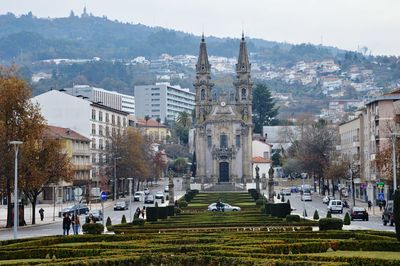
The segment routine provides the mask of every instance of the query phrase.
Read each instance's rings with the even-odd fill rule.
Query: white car
[[[150,190],[148,188],[144,188],[144,191],[145,195],[149,195],[150,194]]]
[[[137,191],[136,193],[135,191],[134,197],[134,201],[138,201],[140,202],[144,200],[145,196],[145,195],[144,191]]]
[[[166,193],[169,193],[169,187],[167,184],[164,189],[165,194]]]
[[[331,196],[325,196],[323,199],[323,203],[328,205],[331,200],[335,200],[335,198]]]
[[[164,196],[164,192],[160,191],[158,191],[155,195],[155,199],[164,199],[165,195]]]
[[[331,213],[336,212],[343,213],[343,204],[341,200],[331,200],[328,205],[327,210],[331,212]]]
[[[312,197],[310,193],[303,193],[301,197],[301,201],[312,201]]]
[[[233,206],[229,204],[225,203],[221,203],[222,207],[222,209],[220,210],[227,211],[240,211],[241,209],[241,208],[237,206]],[[218,203],[213,203],[208,206],[208,211],[218,211],[217,204]]]

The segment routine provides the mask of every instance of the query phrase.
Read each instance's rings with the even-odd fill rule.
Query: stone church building
[[[233,84],[234,92],[229,93],[223,92],[218,96],[213,90],[213,85],[210,74],[211,70],[211,66],[208,60],[206,45],[203,35],[200,47],[198,61],[196,65],[196,79],[194,85],[196,92],[196,105],[195,109],[196,117],[196,124],[194,140],[197,164],[196,174],[196,178],[203,183],[215,183],[232,182],[240,183],[251,182],[252,176],[252,85],[250,77],[251,64],[250,64],[245,40],[243,34],[242,36],[239,51],[238,61],[236,65],[236,79]]]

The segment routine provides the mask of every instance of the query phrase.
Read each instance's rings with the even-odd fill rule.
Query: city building
[[[261,178],[264,173],[267,178],[268,176],[268,172],[272,164],[271,157],[272,149],[272,145],[266,142],[264,138],[261,138],[257,139],[253,139],[252,144],[252,152],[253,174],[253,178],[257,177],[256,176],[255,168],[258,166],[260,170],[259,169],[259,173]]]
[[[73,182],[67,183],[63,181],[50,187],[44,187],[41,196],[39,200],[43,202],[48,202],[52,203],[54,199],[55,194],[57,201],[74,201],[72,189],[75,187],[79,187],[83,189],[83,195],[85,195],[90,188],[90,183],[91,177],[90,173],[92,168],[92,164],[90,158],[91,154],[90,145],[90,139],[68,128],[59,127],[48,125],[45,129],[45,138],[50,139],[55,139],[61,142],[61,144],[63,151],[67,155],[71,162],[74,176]]]
[[[121,110],[127,112],[132,115],[135,115],[135,97],[130,95],[123,94],[113,91],[109,91],[101,88],[97,88],[92,86],[86,85],[75,85],[71,88],[64,88],[63,91],[74,96],[77,96],[85,98],[95,103],[99,103],[106,106],[110,107],[114,109]]]
[[[134,92],[135,98],[140,100],[136,102],[136,115],[139,119],[148,116],[153,119],[160,118],[162,122],[175,120],[179,113],[184,112],[191,114],[195,107],[195,93],[190,92],[189,89],[185,89],[178,86],[172,86],[168,83],[157,83],[154,85],[143,85],[135,86]]]
[[[234,83],[233,82],[235,94],[230,97],[225,93],[221,93],[218,100],[212,89],[213,85],[210,74],[211,68],[208,58],[204,36],[201,41],[198,59],[196,66],[196,79],[194,85],[196,92],[196,113],[195,149],[197,162],[196,179],[202,183],[246,183],[252,181],[252,83],[250,77],[251,64],[250,64],[245,40],[243,35],[240,45],[238,60],[236,66],[236,79]]]
[[[151,141],[156,142],[165,142],[171,135],[170,130],[164,125],[160,122],[160,123],[150,118],[147,122],[145,119],[138,119],[136,122],[136,126],[143,134],[151,139]]]
[[[299,140],[300,140],[301,136],[301,128],[298,126],[263,126],[263,137],[267,142],[271,144],[273,148],[273,152],[277,151],[278,150],[282,151],[286,151],[291,145],[294,141]]]
[[[32,102],[39,104],[42,113],[48,124],[61,127],[69,128],[91,140],[91,151],[92,171],[91,175],[96,187],[100,187],[101,184],[106,184],[108,180],[105,175],[105,167],[111,160],[109,151],[112,137],[122,133],[129,123],[128,119],[129,113],[119,110],[97,103],[92,102],[86,99],[55,90],[52,90],[32,98]]]

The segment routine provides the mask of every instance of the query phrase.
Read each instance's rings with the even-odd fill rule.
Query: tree
[[[155,181],[157,182],[158,179],[162,177],[162,175],[166,167],[166,161],[164,160],[164,156],[163,152],[160,151],[156,153],[153,158],[154,170]]]
[[[9,68],[0,67],[0,157],[0,178],[1,190],[5,191],[8,205],[7,218],[7,227],[11,227],[11,191],[13,187],[14,165],[14,152],[8,143],[10,140],[19,140],[25,142],[21,147],[21,154],[26,154],[24,151],[26,145],[41,138],[44,125],[44,120],[40,113],[38,106],[33,105],[30,100],[31,94],[26,82],[19,78],[15,67]]]
[[[266,85],[262,84],[257,84],[253,90],[253,100],[252,104],[253,120],[254,126],[255,124],[254,131],[256,133],[262,133],[262,127],[264,126],[277,124],[276,116],[278,115],[278,109],[275,105],[275,101],[273,100],[270,92]]]
[[[279,166],[283,165],[282,164],[282,158],[280,154],[280,150],[276,150],[278,151],[275,151],[271,157],[272,163],[272,164],[274,167]]]
[[[338,181],[342,178],[347,177],[348,175],[350,164],[348,161],[344,161],[340,160],[341,161],[334,161],[329,164],[330,165],[325,166],[324,173],[325,177],[329,180],[331,180],[332,188],[332,195],[335,196],[335,191],[334,187],[337,182]]]
[[[70,161],[67,153],[63,152],[63,148],[59,140],[53,139],[48,139],[44,138],[37,140],[31,140],[26,142],[22,153],[20,177],[20,185],[25,195],[31,203],[32,207],[32,224],[35,224],[36,205],[38,196],[42,193],[44,187],[52,183],[55,184],[61,181],[71,182],[73,179],[73,174]]]
[[[192,124],[192,118],[190,114],[186,112],[180,112],[176,120],[175,129],[176,135],[180,141],[180,143],[187,144],[188,142],[188,140],[189,130]]]
[[[159,117],[157,117],[156,122],[157,120],[158,134],[158,138],[161,142],[160,133],[160,128],[161,118]]]
[[[174,160],[173,165],[174,171],[180,173],[185,173],[186,171],[186,159],[184,158],[176,158],[178,159]]]

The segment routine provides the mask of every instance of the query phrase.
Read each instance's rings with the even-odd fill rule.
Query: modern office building
[[[93,102],[98,103],[119,110],[127,112],[130,114],[135,115],[135,97],[129,95],[123,94],[113,91],[109,91],[101,88],[97,88],[92,86],[86,85],[75,85],[71,88],[65,88],[63,89],[65,92],[74,96],[79,96],[87,99]]]
[[[195,93],[189,91],[189,89],[185,89],[178,86],[172,86],[168,83],[157,83],[154,85],[143,85],[135,86],[134,93],[137,100],[135,107],[135,113],[138,118],[143,118],[147,115],[154,119],[161,118],[162,122],[175,120],[180,112],[188,112],[190,115],[195,106]]]

